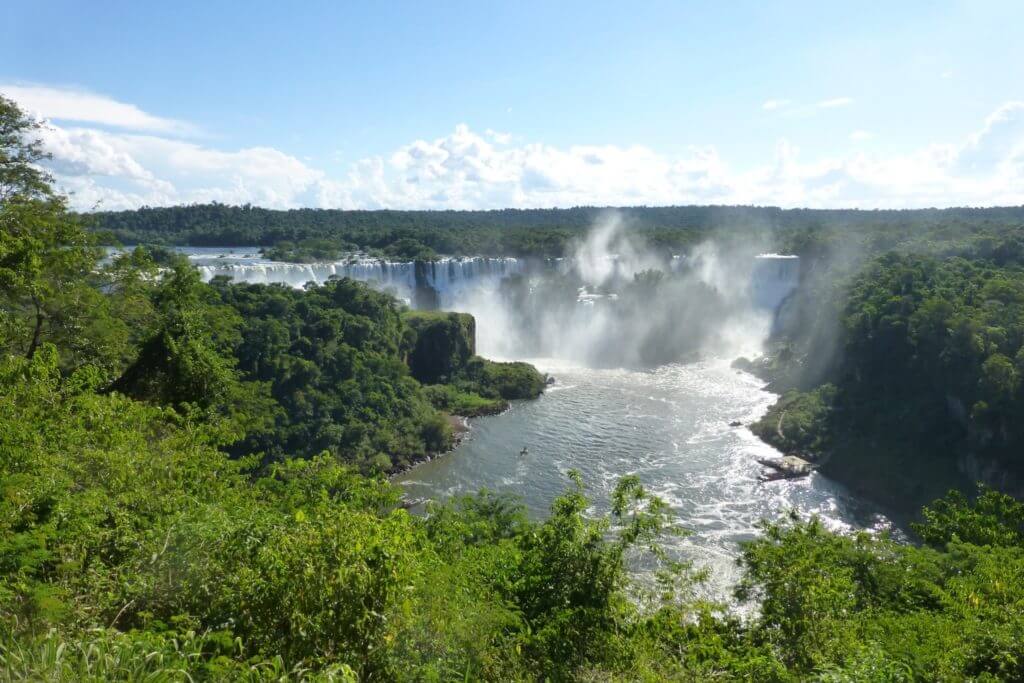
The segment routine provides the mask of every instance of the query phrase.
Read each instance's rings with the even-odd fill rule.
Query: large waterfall
[[[373,284],[383,289],[391,289],[399,297],[419,307],[444,308],[452,306],[460,295],[471,289],[496,286],[506,276],[524,271],[524,261],[516,258],[460,257],[446,257],[431,261],[397,261],[361,256],[355,256],[335,262],[310,264],[275,262],[252,257],[238,258],[237,253],[208,254],[190,254],[205,282],[222,275],[235,281],[258,284],[281,283],[298,288],[309,282],[322,283],[332,278],[346,277]]]
[[[237,282],[260,284],[281,283],[298,288],[309,282],[322,283],[332,278],[347,277],[392,290],[400,298],[417,307],[430,308],[452,308],[477,289],[493,290],[506,276],[533,271],[522,258],[446,257],[431,261],[395,261],[358,255],[334,262],[305,264],[270,261],[261,257],[255,248],[241,248],[185,248],[181,249],[196,265],[206,282],[217,276],[225,276]],[[763,254],[756,257],[748,272],[749,279],[745,284],[751,302],[760,309],[775,311],[797,286],[799,281],[800,263],[798,256]],[[616,256],[606,256],[591,262],[588,267],[599,270],[616,278],[630,279],[632,274]],[[543,269],[564,272],[583,269],[579,258],[549,259],[538,264]],[[666,264],[644,264],[678,272],[701,267],[688,257],[675,256]]]

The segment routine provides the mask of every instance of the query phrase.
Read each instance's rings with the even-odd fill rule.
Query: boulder
[[[758,462],[773,471],[764,474],[762,478],[769,481],[780,479],[798,478],[809,475],[816,467],[813,463],[797,456],[789,455],[777,459],[765,458],[758,459]]]

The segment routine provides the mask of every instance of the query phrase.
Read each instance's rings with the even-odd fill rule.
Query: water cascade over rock
[[[798,256],[792,255],[764,254],[756,257],[750,281],[750,290],[753,303],[758,307],[775,312],[797,287],[799,283],[800,273],[800,261]]]
[[[322,283],[332,278],[346,277],[374,284],[382,289],[393,289],[397,295],[418,309],[450,308],[461,295],[471,289],[496,287],[503,277],[525,271],[525,261],[516,258],[462,257],[446,257],[431,261],[395,261],[366,257],[355,257],[332,263],[288,263],[268,261],[260,259],[214,258],[194,259],[204,280],[208,281],[217,276],[226,276],[237,282],[260,284],[281,283],[298,288],[309,282]]]

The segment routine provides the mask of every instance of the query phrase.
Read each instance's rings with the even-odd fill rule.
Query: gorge
[[[609,240],[599,229],[565,259],[449,258],[431,262],[397,262],[358,256],[335,263],[306,264],[271,262],[260,257],[255,248],[181,248],[205,279],[221,276],[248,283],[280,283],[295,287],[336,277],[351,277],[391,291],[407,302],[474,314],[478,352],[489,358],[528,361],[557,380],[538,400],[518,402],[501,415],[473,419],[469,435],[453,452],[410,469],[395,478],[412,501],[439,500],[484,489],[521,496],[531,513],[540,518],[563,489],[567,471],[580,470],[602,512],[618,478],[633,473],[667,502],[683,525],[697,533],[671,545],[673,555],[714,569],[708,595],[724,599],[737,577],[735,563],[740,541],[754,539],[758,521],[792,509],[819,515],[836,529],[901,525],[900,510],[882,514],[835,482],[816,474],[800,480],[763,483],[758,459],[780,455],[744,427],[760,417],[777,397],[762,389],[763,381],[729,366],[737,355],[758,353],[770,333],[777,310],[799,285],[800,259],[788,255],[722,252],[709,242],[674,258],[659,258],[619,242],[622,253],[612,253]],[[660,273],[649,290],[633,291],[652,272]]]

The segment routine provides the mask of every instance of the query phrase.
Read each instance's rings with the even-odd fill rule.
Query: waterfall
[[[577,270],[579,266],[575,258],[546,259],[527,267],[527,260],[508,257],[446,257],[431,261],[398,261],[362,256],[354,256],[336,262],[304,264],[268,261],[248,252],[253,248],[224,251],[192,249],[190,255],[205,282],[222,275],[236,282],[259,284],[282,283],[299,289],[309,282],[320,284],[332,278],[348,277],[394,293],[397,297],[418,308],[451,309],[478,290],[495,290],[503,278],[513,274],[526,274],[540,269],[565,273]],[[750,274],[745,284],[749,299],[757,309],[776,311],[799,283],[800,261],[798,256],[771,254],[755,256],[752,265],[740,268]],[[617,256],[602,257],[608,263],[601,266],[611,280],[628,280],[635,270],[653,267],[681,273],[696,265],[686,256],[675,255],[665,260],[645,259],[642,264],[622,263]],[[735,279],[739,272],[719,269],[709,281],[723,290],[729,284],[743,288]]]
[[[775,312],[790,294],[796,289],[799,283],[800,269],[800,261],[798,256],[791,255],[763,254],[756,257],[750,280],[750,292],[753,303],[758,307]]]
[[[275,262],[215,262],[205,261],[197,265],[204,282],[219,276],[225,276],[237,282],[260,284],[282,283],[299,289],[308,282],[320,284],[332,278],[346,277],[369,283],[382,289],[392,289],[401,298],[409,302],[429,301],[440,308],[449,308],[461,294],[470,289],[496,287],[503,277],[524,271],[524,261],[515,258],[447,257],[428,262],[400,261],[361,257],[330,263],[307,264]],[[424,289],[429,296],[423,297]]]

